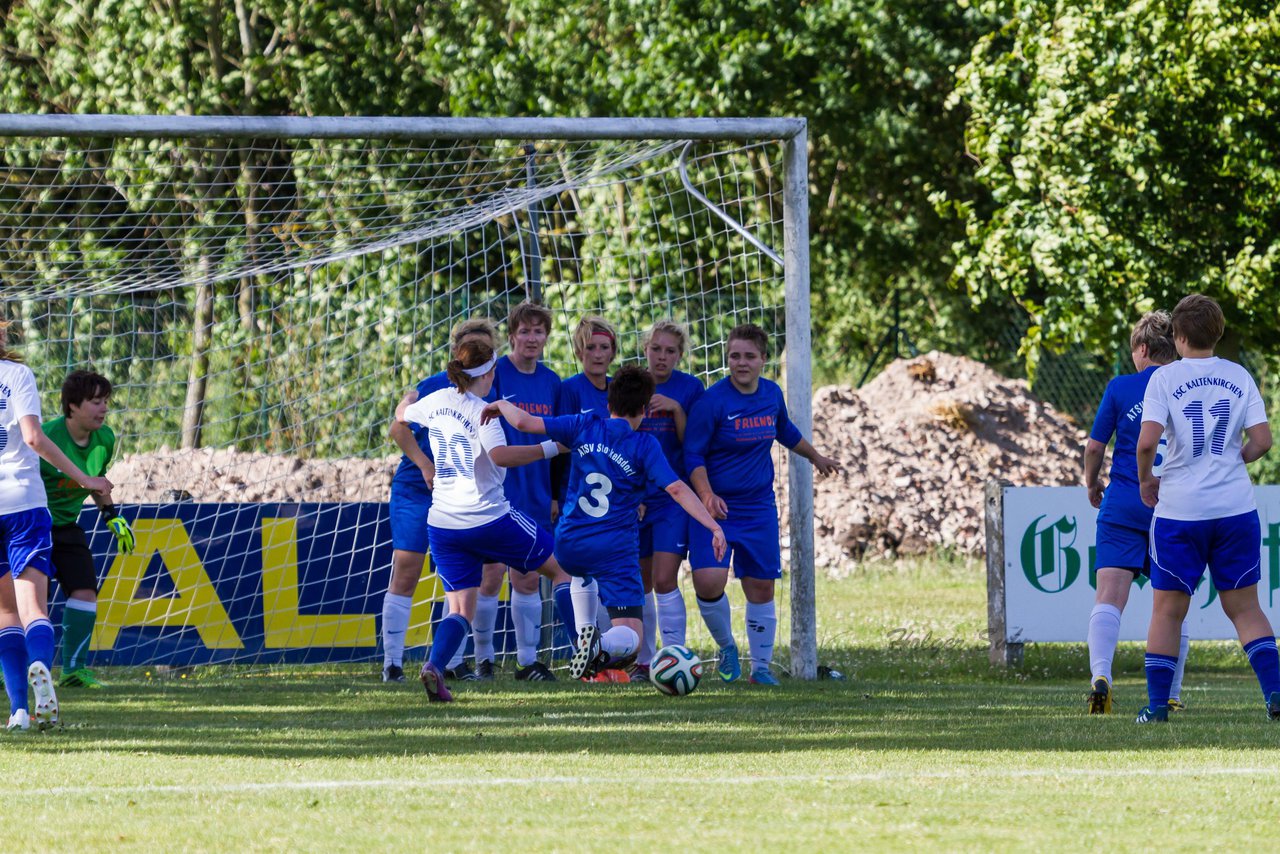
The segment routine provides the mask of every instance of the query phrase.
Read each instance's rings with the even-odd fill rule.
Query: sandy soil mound
[[[923,553],[942,546],[971,554],[983,551],[983,485],[995,476],[1019,485],[1070,485],[1079,483],[1084,433],[1066,416],[1034,396],[1025,381],[1006,379],[984,365],[962,357],[934,352],[914,359],[896,361],[863,389],[832,385],[818,390],[814,397],[815,445],[844,462],[846,472],[816,484],[815,511],[817,563],[831,572],[865,556]]]

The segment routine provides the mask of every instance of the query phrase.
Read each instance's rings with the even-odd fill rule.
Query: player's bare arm
[[[61,449],[45,435],[38,418],[34,415],[27,415],[18,420],[25,444],[32,449],[35,453],[76,482],[81,487],[95,493],[109,494],[114,486],[106,477],[90,477],[72,462]]]
[[[711,487],[705,466],[699,466],[690,473],[690,481],[697,496],[705,508],[710,514],[713,519],[722,519],[727,518],[728,514],[727,504],[718,496],[714,492]]]
[[[1164,431],[1162,424],[1146,420],[1142,425],[1136,449],[1141,498],[1147,507],[1155,507],[1158,502],[1159,488],[1159,479],[1154,476],[1152,471],[1159,441]]]
[[[1272,434],[1268,423],[1264,422],[1245,429],[1246,441],[1241,450],[1242,459],[1247,464],[1255,461],[1267,453],[1272,448]]]
[[[803,439],[792,449],[796,454],[809,460],[822,476],[829,476],[842,470],[841,464],[833,458],[825,456],[816,450],[808,440]]]
[[[723,531],[713,518],[711,514],[690,488],[682,480],[677,480],[666,488],[666,492],[696,521],[712,533],[712,543],[715,556],[717,560],[722,560],[727,550],[727,543]]]
[[[1091,438],[1087,440],[1084,455],[1084,483],[1087,489],[1090,504],[1096,509],[1100,508],[1104,490],[1104,486],[1100,479],[1100,475],[1106,453],[1106,445]]]

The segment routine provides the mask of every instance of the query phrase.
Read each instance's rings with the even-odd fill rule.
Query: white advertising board
[[[1095,593],[1093,582],[1096,511],[1089,504],[1084,487],[1006,487],[1002,489],[1006,640],[1011,643],[1046,641],[1084,642]],[[1262,533],[1260,600],[1273,625],[1280,628],[1280,486],[1256,487]],[[1189,614],[1192,639],[1235,639],[1234,629],[1224,614],[1207,574],[1193,597]],[[1145,640],[1151,611],[1151,587],[1146,577],[1134,585],[1122,619],[1121,636],[1122,640]]]

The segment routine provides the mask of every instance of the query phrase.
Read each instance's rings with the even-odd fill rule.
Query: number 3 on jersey
[[[610,504],[607,496],[613,491],[613,484],[607,476],[598,472],[593,472],[586,475],[583,479],[585,483],[593,487],[590,492],[579,497],[578,505],[586,514],[594,518],[601,518],[607,514]]]

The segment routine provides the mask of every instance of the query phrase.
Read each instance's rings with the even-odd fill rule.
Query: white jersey
[[[0,364],[0,515],[47,507],[46,493],[40,473],[39,457],[24,441],[19,423],[22,417],[33,414],[39,423],[41,416],[40,400],[34,376],[30,368],[22,364],[4,360]]]
[[[486,402],[470,392],[462,393],[452,387],[435,392],[407,407],[404,414],[405,420],[427,427],[436,472],[428,521],[434,527],[469,530],[508,515],[510,506],[504,494],[505,469],[494,464],[487,453],[490,449],[508,445],[500,421],[496,419],[481,425],[481,414]]]
[[[1186,521],[1225,518],[1256,510],[1255,492],[1241,456],[1242,430],[1267,422],[1264,405],[1253,379],[1241,365],[1216,357],[1179,360],[1156,370],[1149,381],[1143,402],[1142,421],[1162,424],[1168,442],[1155,517]]]

